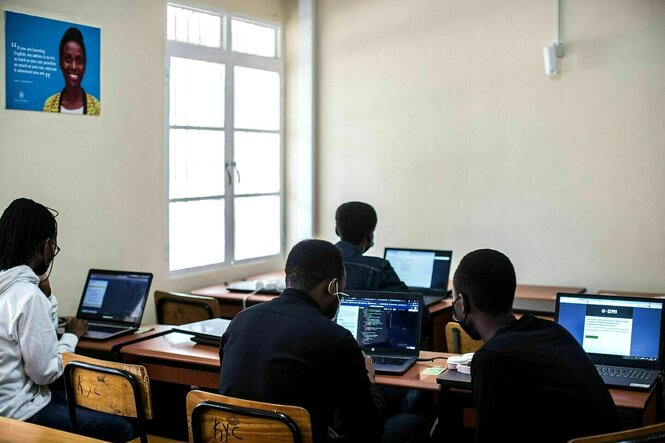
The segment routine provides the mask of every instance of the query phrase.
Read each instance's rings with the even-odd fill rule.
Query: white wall
[[[102,116],[97,118],[5,110],[4,17],[0,32],[0,205],[4,209],[15,197],[24,196],[59,210],[59,241],[62,251],[56,260],[51,279],[54,291],[59,297],[63,315],[75,312],[87,271],[90,267],[152,271],[155,275],[152,289],[188,290],[275,269],[280,261],[170,277],[167,270],[166,236],[165,153],[165,0],[0,0],[0,9],[9,10],[100,27],[102,31],[101,78]],[[195,2],[200,7],[216,7],[278,22],[285,22],[285,1],[279,0],[209,0]],[[143,322],[154,322],[154,302],[151,296]]]
[[[386,245],[452,248],[456,264],[464,254],[479,247],[493,247],[506,253],[515,265],[519,282],[647,291],[665,291],[665,147],[664,136],[665,112],[665,3],[661,0],[591,0],[562,2],[562,36],[566,52],[559,77],[544,76],[542,48],[555,38],[555,0],[321,0],[319,6],[320,145],[318,233],[334,240],[334,210],[342,202],[355,199],[371,202],[380,214],[374,253],[379,255]]]

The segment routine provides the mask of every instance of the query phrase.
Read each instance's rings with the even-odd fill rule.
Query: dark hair
[[[5,210],[0,218],[0,270],[5,270],[16,266],[28,264],[35,257],[36,249],[44,240],[55,239],[57,228],[56,218],[57,213],[42,205],[26,198],[20,198],[13,201]]]
[[[328,278],[336,278],[341,279],[345,271],[342,256],[340,251],[336,246],[329,242],[322,240],[309,239],[301,241],[293,247],[288,256],[285,267],[286,277],[285,281],[287,287],[296,289],[307,292],[323,281]]]
[[[454,275],[453,281],[456,291],[470,297],[472,302],[479,310],[488,314],[501,314],[511,310],[516,287],[516,278],[514,268],[509,258],[500,252],[490,249],[479,249],[464,256],[458,266]]]
[[[80,30],[74,27],[70,27],[70,28],[66,30],[61,39],[59,49],[59,59],[62,59],[62,55],[63,49],[67,42],[71,41],[76,43],[80,45],[83,51],[84,59],[87,59],[83,36]]]
[[[377,216],[376,212],[372,206],[366,203],[353,201],[345,203],[338,207],[335,216],[337,233],[343,241],[347,241],[355,245],[360,244],[365,236],[367,236],[375,230],[377,223]]]

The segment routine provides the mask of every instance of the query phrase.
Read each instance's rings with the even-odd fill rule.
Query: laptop
[[[420,332],[423,309],[421,301],[421,294],[368,291],[348,291],[348,295],[342,298],[336,322],[350,331],[366,354],[372,357],[376,373],[403,374],[415,363],[420,351]]]
[[[219,347],[220,345],[222,336],[230,324],[231,320],[216,318],[210,319],[172,327],[173,331],[192,335],[191,340],[197,343],[211,345]]]
[[[558,293],[556,303],[555,320],[571,333],[582,346],[596,366],[607,386],[638,390],[647,390],[652,387],[663,368],[663,317],[665,300],[661,299],[584,294],[574,294]]]
[[[226,285],[227,291],[241,293],[252,293],[274,295],[279,295],[285,288],[285,283],[284,279],[271,279],[267,280],[245,280],[232,282]]]
[[[91,269],[88,274],[76,317],[80,319],[88,320],[88,332],[82,337],[93,340],[105,340],[130,333],[138,329],[141,322],[153,275],[149,273]]]
[[[412,291],[423,294],[425,304],[429,306],[442,300],[448,296],[448,286],[452,257],[452,251],[413,249],[387,247],[384,251],[384,259],[388,260],[398,275]]]

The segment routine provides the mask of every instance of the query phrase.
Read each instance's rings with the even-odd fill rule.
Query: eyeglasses
[[[51,240],[52,252],[53,257],[57,256],[61,249],[55,242],[54,240]]]

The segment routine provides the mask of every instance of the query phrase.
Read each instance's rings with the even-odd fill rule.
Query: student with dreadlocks
[[[62,356],[63,352],[74,352],[79,338],[87,331],[87,322],[73,318],[67,323],[66,330],[59,342],[56,335],[57,319],[57,300],[51,292],[49,281],[49,269],[60,249],[57,245],[57,235],[56,212],[29,199],[21,198],[10,203],[0,218],[0,416],[29,422],[72,432],[65,398],[62,392],[50,392],[48,385],[60,377],[63,371]],[[129,441],[134,435],[132,424],[122,418],[83,409],[77,407],[77,421],[80,433],[100,439],[118,441]]]

